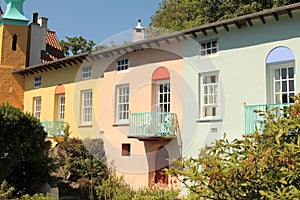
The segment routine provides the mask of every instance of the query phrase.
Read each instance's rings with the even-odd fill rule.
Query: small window
[[[201,112],[201,118],[214,118],[219,116],[220,115],[219,110],[219,77],[218,73],[211,73],[207,74],[203,74],[200,76],[201,82]]]
[[[16,51],[17,47],[17,35],[15,34],[13,35],[12,46],[12,51]]]
[[[206,42],[200,42],[200,56],[204,56],[216,54],[218,51],[218,42],[215,38],[214,40],[204,41]]]
[[[41,76],[37,76],[35,77],[34,78],[34,88],[38,88],[42,86],[42,77]]]
[[[40,119],[41,113],[41,97],[35,97],[33,100],[33,113],[34,117],[37,117],[35,118]]]
[[[81,121],[83,125],[91,125],[92,123],[92,90],[86,90],[81,92],[82,100],[81,98],[82,104],[82,111]]]
[[[123,143],[122,146],[122,156],[130,156],[131,154],[131,144],[125,143]]]
[[[91,65],[89,66],[83,66],[82,69],[82,79],[88,79],[92,77],[92,66]]]
[[[218,129],[216,128],[211,128],[211,134],[217,134],[218,133]]]
[[[129,67],[129,59],[125,58],[127,59],[121,59],[117,61],[116,71],[120,71],[127,70]]]

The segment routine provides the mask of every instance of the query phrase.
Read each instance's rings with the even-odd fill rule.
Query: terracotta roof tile
[[[61,47],[55,31],[49,30],[47,30],[46,39],[46,51],[42,51],[41,54],[41,62],[43,63],[59,59],[65,57]]]

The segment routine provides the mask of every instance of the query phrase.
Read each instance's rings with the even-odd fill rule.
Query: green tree
[[[39,121],[31,115],[9,105],[1,105],[0,108],[0,176],[0,182],[6,181],[15,188],[15,192],[32,194],[38,191],[42,185],[51,179],[50,174],[53,168],[52,161],[48,155],[48,151],[50,147],[50,143],[45,141],[46,135],[47,134]]]
[[[280,116],[276,116],[276,111],[278,114],[278,108],[273,110],[260,111],[260,114],[265,117],[264,124],[264,129],[261,134],[256,131],[253,135],[229,142],[225,137],[214,144],[211,149],[206,152],[202,150],[198,158],[185,158],[175,161],[178,166],[169,170],[168,173],[181,177],[181,181],[186,185],[190,192],[190,196],[197,199],[255,199],[284,199],[291,200],[300,198],[300,112],[299,95],[294,104],[285,108]]]
[[[69,183],[72,188],[81,188],[85,192],[84,196],[89,195],[89,199],[92,199],[95,195],[94,186],[100,184],[103,180],[107,178],[108,172],[105,153],[104,148],[103,139],[86,139],[82,140],[75,138],[69,138],[66,140],[59,144],[52,152],[52,157],[56,158],[55,162],[56,162],[58,169],[56,173],[56,176]]]
[[[73,37],[70,37],[66,36],[67,41],[61,40],[60,39],[60,44],[62,48],[62,49],[66,56],[80,54],[80,53],[91,52],[96,44],[93,40],[88,40],[81,36],[77,37],[78,36]]]
[[[231,0],[162,0],[156,13],[152,16],[150,25],[151,27],[162,28],[178,31],[185,29],[190,28],[217,21],[260,11],[267,9],[273,8],[299,2],[295,0]]]

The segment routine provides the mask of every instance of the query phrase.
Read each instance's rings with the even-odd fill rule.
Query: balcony
[[[129,129],[128,138],[136,138],[140,140],[159,140],[164,139],[168,140],[173,139],[176,137],[177,124],[177,117],[175,113],[157,112],[145,112],[143,113],[136,113],[130,114],[129,121],[130,119],[129,125]]]
[[[62,121],[44,121],[42,122],[41,122],[44,128],[44,129],[47,133],[47,137],[53,137],[60,136],[64,136],[64,129],[66,125],[66,122]]]
[[[283,113],[284,108],[290,105],[291,104],[286,103],[284,104],[268,104],[252,105],[248,105],[244,107],[244,117],[245,121],[244,126],[244,133],[247,134],[253,134],[256,129],[257,129],[260,134],[263,131],[264,127],[263,123],[264,119],[264,116],[262,115],[263,114],[256,111],[263,111],[263,112],[267,110],[269,111],[277,117],[281,114]]]

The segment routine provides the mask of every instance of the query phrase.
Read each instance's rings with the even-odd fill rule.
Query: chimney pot
[[[33,14],[33,23],[37,23],[38,21],[38,14],[39,13],[35,12]]]

